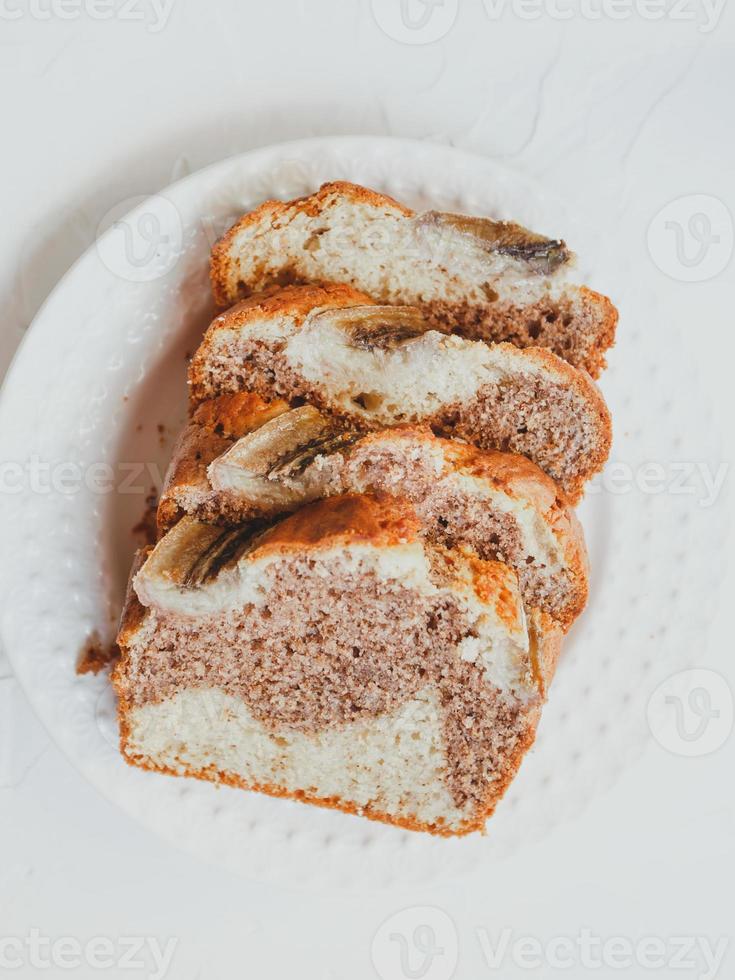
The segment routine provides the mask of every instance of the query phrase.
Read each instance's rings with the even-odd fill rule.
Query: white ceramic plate
[[[646,741],[645,702],[658,683],[688,660],[703,627],[717,580],[720,550],[715,509],[703,507],[697,494],[672,492],[674,462],[715,459],[715,429],[667,325],[657,325],[625,262],[608,241],[604,269],[598,267],[601,243],[570,209],[542,194],[535,185],[489,161],[435,145],[370,138],[343,138],[283,144],[224,161],[178,183],[116,222],[66,275],[39,314],[8,376],[0,406],[0,459],[4,460],[2,506],[2,637],[20,682],[53,737],[85,776],[112,800],[169,841],[251,877],[361,888],[453,875],[491,863],[538,837],[603,790]],[[411,204],[511,218],[565,239],[582,255],[579,275],[613,295],[622,311],[619,342],[601,383],[616,422],[613,458],[631,469],[614,471],[615,483],[596,482],[581,509],[592,560],[592,596],[588,611],[570,634],[537,741],[484,837],[448,841],[412,834],[345,815],[189,780],[149,774],[125,766],[117,751],[113,700],[105,676],[77,677],[74,668],[80,650],[95,631],[107,641],[113,636],[134,544],[131,528],[143,511],[145,493],[161,478],[174,434],[185,418],[185,360],[211,316],[206,257],[213,240],[237,215],[268,197],[293,197],[338,177],[368,184]],[[638,468],[651,460],[663,468],[670,483],[653,492]],[[102,492],[112,473],[116,492]]]

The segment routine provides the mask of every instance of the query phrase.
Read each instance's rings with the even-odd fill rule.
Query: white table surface
[[[575,202],[588,221],[605,230],[612,250],[630,252],[630,273],[657,291],[664,367],[666,324],[677,325],[722,426],[722,462],[732,460],[733,387],[729,357],[735,352],[732,306],[735,266],[728,241],[719,240],[724,270],[701,282],[683,282],[662,272],[646,246],[648,225],[667,203],[687,197],[672,213],[685,231],[691,194],[713,196],[735,215],[733,96],[735,81],[735,9],[725,10],[713,26],[712,3],[694,0],[675,8],[665,0],[662,20],[646,20],[658,3],[610,2],[599,20],[581,11],[562,21],[546,3],[535,20],[534,1],[496,17],[497,2],[473,0],[450,0],[428,12],[428,28],[395,30],[397,0],[284,0],[271,2],[174,0],[171,6],[140,0],[108,19],[105,3],[7,0],[0,4],[0,68],[3,114],[0,250],[0,375],[40,305],[59,277],[94,239],[97,226],[110,209],[227,155],[293,137],[356,133],[405,136],[447,143],[494,157]],[[733,935],[735,851],[734,735],[708,755],[686,759],[651,740],[646,753],[580,816],[508,859],[483,880],[355,897],[285,890],[237,878],[161,843],[98,796],[55,747],[33,715],[0,653],[0,956],[13,950],[4,940],[69,937],[81,945],[96,937],[177,940],[167,977],[184,980],[244,977],[360,980],[371,976],[449,978],[456,935],[456,977],[712,976],[695,946],[682,967],[616,966],[611,952],[601,968],[522,967],[509,955],[499,970],[484,958],[483,943],[510,928],[513,938],[579,937],[585,928],[602,939],[658,937],[670,952],[677,937],[717,939]],[[712,607],[711,629],[689,666],[717,670],[735,691],[731,608],[735,577],[729,566]],[[433,932],[444,954],[424,960],[410,926],[436,920],[419,909],[386,928],[416,942],[408,972],[386,954],[380,925],[397,911],[428,905],[446,912]],[[33,966],[27,948],[13,976],[150,976],[150,965],[132,970],[119,960],[108,968]],[[716,976],[735,975],[734,939]],[[661,573],[686,588],[685,570],[663,567]],[[432,29],[443,36],[425,44],[411,44]],[[722,493],[732,501],[731,476]]]

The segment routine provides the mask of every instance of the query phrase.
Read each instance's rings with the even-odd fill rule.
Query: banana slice
[[[549,275],[570,260],[571,254],[563,240],[547,237],[530,231],[517,223],[434,211],[430,211],[421,216],[420,221],[423,228],[451,229],[459,232],[490,253],[507,256],[524,263],[534,274]]]
[[[258,485],[259,481],[273,481],[286,486],[302,477],[306,469],[321,455],[331,455],[352,445],[359,437],[359,433],[342,428],[311,406],[303,406],[276,418],[241,439],[229,450],[211,463],[208,469],[209,482],[214,490],[246,490]]]
[[[350,347],[366,351],[383,350],[395,350],[407,341],[423,335],[431,328],[416,308],[408,307],[383,307],[361,306],[346,309],[336,317],[333,312],[330,321],[331,325],[344,333]]]

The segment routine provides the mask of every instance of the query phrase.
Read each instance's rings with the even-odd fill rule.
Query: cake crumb
[[[75,672],[79,675],[91,673],[96,674],[112,665],[119,656],[119,648],[116,643],[104,644],[98,632],[94,631],[86,641],[80,653]]]

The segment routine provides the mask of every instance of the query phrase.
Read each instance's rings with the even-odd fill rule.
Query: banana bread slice
[[[501,563],[482,561],[470,552],[430,544],[420,533],[420,522],[409,505],[387,497],[348,495],[314,503],[268,528],[262,522],[223,529],[184,517],[148,554],[133,579],[119,637],[122,656],[113,678],[120,698],[121,750],[129,763],[158,771],[201,778],[347,811],[409,828],[447,835],[482,829],[534,739],[541,704],[559,652],[560,632],[543,613],[525,614],[514,571]]]
[[[162,534],[186,513],[206,522],[228,524],[288,512],[309,501],[345,493],[386,493],[411,500],[425,535],[444,546],[467,545],[482,558],[504,561],[516,569],[525,603],[545,610],[566,629],[584,608],[588,589],[587,556],[581,527],[563,494],[548,476],[523,456],[493,451],[483,451],[457,441],[438,438],[427,426],[405,426],[366,434],[346,428],[308,404],[267,418],[269,412],[261,410],[262,425],[239,437],[212,434],[212,426],[223,432],[232,413],[231,401],[258,396],[233,395],[202,403],[178,441],[159,503],[158,520]]]
[[[211,264],[211,278],[215,299],[225,307],[275,284],[343,282],[364,291],[382,304],[417,305],[435,328],[475,339],[547,348],[596,378],[605,366],[605,351],[613,344],[618,313],[608,298],[585,287],[568,283],[566,277],[575,257],[563,241],[536,234],[515,223],[433,211],[416,213],[382,194],[348,182],[333,182],[308,197],[288,202],[270,200],[240,219],[214,247]]]
[[[248,391],[267,399],[282,398],[295,405],[305,401],[357,428],[374,429],[405,423],[427,423],[442,434],[461,438],[481,448],[507,450],[527,456],[558,482],[573,502],[580,496],[585,482],[603,466],[610,448],[611,421],[602,396],[590,378],[545,349],[533,348],[522,350],[510,344],[493,345],[435,332],[415,308],[368,305],[344,286],[311,287],[291,287],[242,302],[214,320],[189,367],[192,405],[225,394]]]

